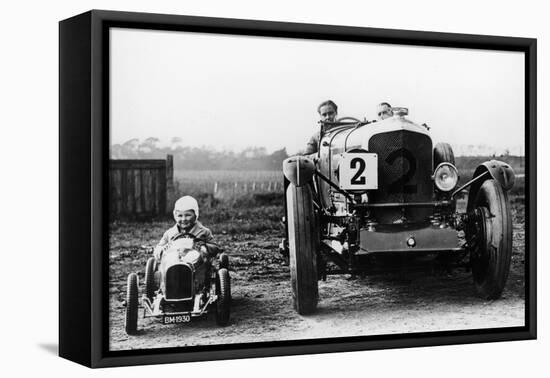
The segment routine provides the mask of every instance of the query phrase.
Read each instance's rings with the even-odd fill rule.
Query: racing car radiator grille
[[[165,298],[169,300],[192,298],[193,294],[193,273],[190,267],[184,264],[172,265],[166,272],[165,279]]]
[[[433,196],[432,167],[432,143],[430,137],[424,134],[402,130],[373,135],[369,141],[369,152],[375,152],[378,156],[378,189],[368,196],[371,203],[399,203],[431,201]],[[375,209],[374,215],[379,223],[392,223],[404,217],[407,221],[415,222],[424,220],[432,213],[432,208],[385,208]]]

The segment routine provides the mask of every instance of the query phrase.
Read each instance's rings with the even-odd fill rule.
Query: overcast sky
[[[429,124],[434,142],[445,141],[454,146],[486,144],[497,150],[509,149],[513,153],[524,152],[524,53],[359,43],[223,35],[126,29],[111,29],[111,144],[122,143],[132,138],[156,137],[167,144],[173,136],[183,138],[182,145],[201,146],[239,150],[249,146],[262,146],[271,151],[285,147],[290,154],[304,148],[308,139],[318,128],[317,105],[328,98],[337,102],[339,116],[374,119],[377,104],[382,101],[409,108],[409,118],[416,122]]]

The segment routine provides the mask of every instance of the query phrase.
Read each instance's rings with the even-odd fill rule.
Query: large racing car
[[[506,282],[510,266],[512,247],[512,221],[507,191],[512,188],[515,178],[513,170],[507,163],[494,160],[487,161],[478,166],[470,180],[458,187],[459,177],[451,145],[440,142],[434,146],[427,126],[417,124],[408,119],[408,110],[404,108],[393,108],[393,116],[381,121],[369,122],[348,118],[322,125],[318,151],[315,155],[290,157],[282,163],[285,179],[285,225],[287,237],[281,244],[281,252],[289,256],[294,305],[299,314],[307,314],[315,311],[318,301],[318,281],[330,273],[347,273],[368,272],[376,262],[391,257],[420,257],[434,257],[450,263],[460,263],[471,268],[477,293],[483,298],[495,299],[500,297]],[[457,213],[457,197],[468,189],[467,210]]]
[[[196,239],[191,234],[180,234],[174,239],[163,253],[159,263],[154,257],[148,259],[145,270],[145,281],[144,294],[141,301],[144,312],[144,318],[156,318],[161,320],[163,324],[189,323],[193,318],[201,317],[210,312],[214,313],[218,325],[225,325],[229,323],[231,298],[230,283],[230,278],[228,270],[228,256],[224,253],[219,253],[217,246],[206,244]],[[129,334],[136,334],[138,330],[138,274],[130,273],[128,277],[127,287],[125,331]],[[199,250],[201,246],[213,250],[212,255],[218,254],[217,261],[204,261],[200,256]]]

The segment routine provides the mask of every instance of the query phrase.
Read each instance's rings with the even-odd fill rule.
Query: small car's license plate
[[[192,317],[188,314],[183,314],[185,315],[179,315],[163,316],[163,324],[172,324],[185,323],[190,322],[191,318]]]

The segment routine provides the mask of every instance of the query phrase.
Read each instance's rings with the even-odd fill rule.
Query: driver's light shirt
[[[313,134],[307,143],[305,153],[304,151],[303,155],[307,155],[315,153],[317,153],[320,141],[321,131],[319,130]],[[325,133],[329,132],[329,131],[335,127],[337,127],[333,124],[330,124],[330,123],[325,125]]]
[[[317,131],[310,139],[307,143],[306,149],[304,153],[304,155],[306,155],[318,152],[318,148],[320,136],[320,131]]]

